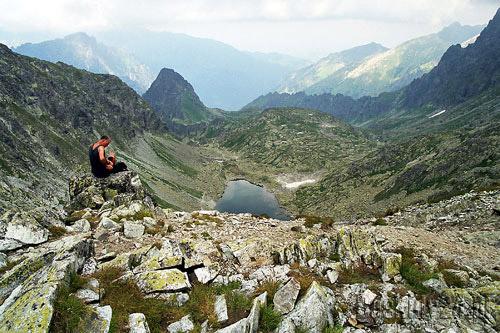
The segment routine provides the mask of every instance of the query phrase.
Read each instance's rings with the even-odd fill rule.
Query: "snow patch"
[[[288,189],[292,189],[297,188],[305,184],[311,184],[316,182],[318,180],[314,179],[305,179],[305,180],[288,183],[283,183],[284,187]]]
[[[440,111],[428,117],[430,119],[440,115],[446,112],[446,110],[441,110],[443,111]]]

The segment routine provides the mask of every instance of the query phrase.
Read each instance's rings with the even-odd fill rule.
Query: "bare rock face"
[[[300,284],[292,277],[286,284],[279,289],[274,296],[273,303],[274,303],[274,307],[276,311],[282,314],[286,314],[294,308],[296,300],[300,291]]]
[[[0,300],[4,300],[0,308],[0,332],[47,332],[49,328],[54,309],[53,304],[58,286],[62,283],[66,283],[65,279],[68,273],[76,270],[82,266],[86,258],[92,254],[92,244],[87,240],[88,234],[74,235],[61,240],[45,244],[29,255],[0,278]]]
[[[80,176],[75,176],[71,178],[69,184],[70,204],[68,208],[71,210],[76,210],[86,208],[100,208],[106,200],[113,199],[116,197],[129,202],[135,199],[140,200],[144,199],[145,193],[138,175],[132,171],[124,171],[105,178],[98,179],[88,174]]]

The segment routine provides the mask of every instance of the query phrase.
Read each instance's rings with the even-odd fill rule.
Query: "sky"
[[[315,59],[330,53],[374,41],[390,47],[412,38],[435,32],[456,21],[465,24],[485,24],[492,18],[500,4],[499,0],[293,0],[108,0],[0,0],[0,41],[14,47],[23,42],[36,42],[63,36],[74,32],[83,31],[94,35],[104,31],[124,31],[130,29],[144,29],[185,33],[192,36],[216,39],[242,50],[268,52],[279,52],[304,58]]]

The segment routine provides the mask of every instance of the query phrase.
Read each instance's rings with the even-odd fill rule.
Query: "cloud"
[[[335,31],[340,36],[331,36],[330,40],[336,37],[358,41],[370,38],[390,44],[415,36],[435,31],[455,21],[468,24],[486,23],[493,15],[498,6],[498,0],[273,0],[71,0],[0,0],[0,29],[19,35],[31,33],[59,36],[78,31],[96,33],[101,31],[143,28],[155,30],[165,30],[190,33],[199,36],[219,39],[244,48],[270,49],[279,42],[286,51],[284,38],[289,40],[289,45],[302,43],[309,45],[305,39],[312,38],[319,49],[321,41],[314,36],[327,36]],[[349,41],[343,40],[339,45],[346,45]],[[392,33],[396,38],[387,37]]]

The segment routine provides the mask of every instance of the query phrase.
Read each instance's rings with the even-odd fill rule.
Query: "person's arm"
[[[105,155],[105,150],[103,146],[99,146],[98,148],[99,158],[100,163],[104,165],[108,171],[111,171],[113,168],[113,163],[108,160]]]

